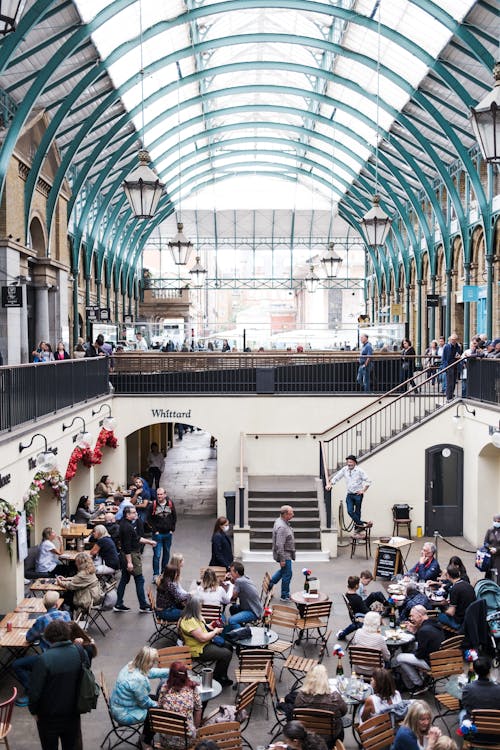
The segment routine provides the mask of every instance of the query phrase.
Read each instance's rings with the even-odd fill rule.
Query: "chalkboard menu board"
[[[379,577],[389,579],[394,575],[399,572],[400,562],[400,551],[394,547],[384,546],[379,546],[377,552],[375,570],[375,577]]]

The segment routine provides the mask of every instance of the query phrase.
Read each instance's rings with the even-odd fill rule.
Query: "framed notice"
[[[376,553],[374,577],[378,577],[390,580],[394,575],[402,571],[402,563],[400,550],[393,547],[385,546],[379,546]]]
[[[26,519],[26,515],[25,511],[22,511],[17,529],[17,552],[19,561],[24,561],[28,554],[27,526]]]
[[[1,287],[2,308],[20,308],[23,306],[22,297],[22,287],[15,285],[10,285]]]

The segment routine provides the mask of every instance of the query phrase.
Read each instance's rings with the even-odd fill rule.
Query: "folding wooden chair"
[[[342,596],[348,612],[349,618],[352,624],[359,626],[363,624],[364,617],[357,617],[355,613],[349,600],[344,593]],[[349,643],[354,635],[355,631],[354,630],[349,639]]]
[[[339,729],[338,725],[341,720],[331,711],[300,707],[293,710],[293,719],[301,722],[306,729],[319,735],[325,738],[330,738],[336,735]]]
[[[280,710],[281,700],[277,692],[276,678],[273,669],[269,666],[267,671],[268,673],[268,688],[275,719],[275,723],[268,733],[272,735],[271,744],[279,734],[281,734],[283,726],[287,723],[287,719],[285,713]]]
[[[446,639],[441,643],[439,650],[447,650],[453,648],[457,648],[461,649],[465,637],[463,634],[459,634]]]
[[[197,731],[196,742],[203,740],[208,741],[214,741],[221,750],[241,750],[242,746],[242,740],[239,722],[225,722],[201,727]]]
[[[0,743],[5,744],[7,750],[9,750],[8,734],[9,734],[12,728],[11,720],[13,709],[17,695],[17,688],[13,687],[13,692],[10,698],[0,704]]]
[[[384,661],[381,651],[374,649],[357,646],[349,646],[348,650],[351,669],[351,672],[356,672],[365,682],[369,682],[372,674],[375,669],[384,667]]]
[[[190,736],[189,729],[186,717],[174,712],[169,711],[161,708],[149,708],[149,722],[151,729],[154,734],[159,734],[177,737],[184,741],[184,750],[187,750],[195,744],[196,739]]]
[[[306,674],[316,665],[322,663],[326,650],[331,631],[328,631],[325,637],[325,641],[322,645],[317,659],[304,657],[292,654],[287,657],[282,667],[280,674],[280,681],[284,669],[287,669],[291,673],[295,680],[290,690],[293,690],[302,684]]]
[[[284,605],[274,605],[270,619],[270,625],[271,629],[278,633],[279,637],[277,641],[267,646],[275,655],[285,659],[292,649],[294,645],[294,636],[297,620],[299,616],[297,610]]]
[[[222,608],[220,605],[208,604],[201,604],[201,615],[204,621],[208,624],[217,619],[221,617],[222,612]]]
[[[446,719],[453,714],[458,714],[461,708],[459,699],[447,692],[437,693],[437,685],[442,680],[447,680],[453,675],[462,674],[464,663],[462,651],[458,648],[452,648],[450,649],[444,649],[430,654],[430,669],[429,673],[434,700],[438,712],[434,719],[441,719],[445,725],[448,731],[450,731]]]
[[[242,683],[251,683],[256,682],[260,684],[268,684],[268,679],[267,668],[269,663],[272,667],[274,655],[269,649],[242,649],[239,654],[239,666],[235,671],[235,680],[238,685]]]
[[[100,685],[102,693],[107,709],[111,724],[111,728],[104,738],[100,746],[102,749],[107,742],[107,750],[112,750],[124,743],[134,748],[137,748],[141,738],[142,732],[142,722],[129,725],[121,725],[115,720],[111,711],[109,693],[103,671],[100,675]],[[112,743],[112,737],[116,738],[116,742]]]
[[[171,647],[166,647],[158,650],[158,656],[159,660],[158,664],[159,668],[168,668],[175,661],[182,661],[186,666],[188,670],[192,670],[193,665],[192,662],[191,650],[186,646],[173,646]]]
[[[256,682],[248,685],[236,696],[235,703],[236,712],[246,711],[246,717],[240,724],[240,730],[242,734],[242,741],[250,748],[252,747],[248,740],[243,735],[250,722],[256,695],[260,684]]]
[[[154,631],[147,641],[151,647],[157,640],[177,638],[177,622],[163,620],[157,615],[156,608],[156,598],[152,588],[149,588],[147,594],[148,600],[152,610],[153,621],[155,629]]]
[[[326,601],[324,602],[315,602],[304,605],[302,614],[297,619],[296,627],[297,639],[300,642],[308,642],[311,633],[317,632],[317,636],[312,636],[312,640],[317,644],[326,642],[326,634],[328,630],[328,624],[332,606],[332,601]],[[304,646],[304,655],[305,653],[305,644]]]
[[[389,748],[393,743],[395,735],[394,729],[392,726],[390,715],[386,714],[381,714],[367,720],[358,726],[358,730],[363,749],[366,750],[381,750],[385,748]]]
[[[462,746],[464,750],[469,750],[472,748],[495,750],[500,750],[500,710],[494,709],[476,709],[472,711],[472,722],[476,727],[478,732],[477,737],[473,736],[465,738]]]

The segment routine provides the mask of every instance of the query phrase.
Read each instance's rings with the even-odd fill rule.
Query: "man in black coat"
[[[489,675],[491,667],[491,661],[488,657],[482,656],[474,661],[473,666],[478,679],[466,685],[463,689],[461,701],[462,707],[466,712],[468,718],[471,718],[471,712],[475,709],[498,709],[500,706],[500,685],[493,682],[489,679]]]
[[[60,738],[62,750],[79,750],[82,746],[80,718],[77,708],[77,704],[82,664],[89,666],[87,655],[70,641],[71,632],[69,624],[62,620],[55,620],[48,624],[44,632],[44,639],[49,645],[49,649],[39,656],[33,666],[29,692],[29,710],[35,716],[42,750],[52,750],[57,747]]]
[[[406,687],[415,695],[426,691],[422,671],[430,670],[430,653],[438,651],[444,638],[444,634],[440,625],[433,620],[429,619],[427,609],[422,605],[416,605],[410,611],[410,623],[407,629],[415,633],[415,649],[413,653],[409,652],[400,653],[396,658],[393,666],[399,667]]]
[[[123,517],[120,523],[120,555],[121,577],[117,589],[117,602],[114,608],[114,612],[127,612],[131,609],[123,604],[123,600],[125,589],[132,575],[134,579],[139,604],[139,612],[148,614],[152,611],[146,599],[144,589],[144,579],[142,568],[141,545],[148,544],[155,547],[157,542],[144,538],[144,526],[137,514],[136,506],[130,505],[123,508]]]

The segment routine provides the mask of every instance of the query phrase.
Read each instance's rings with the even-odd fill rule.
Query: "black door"
[[[463,532],[463,448],[447,444],[440,444],[426,450],[426,486],[425,509],[425,536],[432,536],[435,530],[444,536],[461,536]]]

